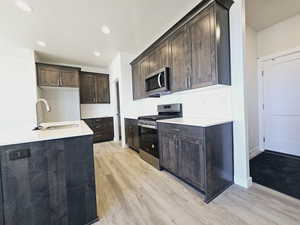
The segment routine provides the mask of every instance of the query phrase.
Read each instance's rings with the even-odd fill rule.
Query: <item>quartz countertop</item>
[[[129,115],[131,116],[124,116],[125,119],[138,119],[139,116],[133,115]]]
[[[216,125],[225,124],[223,123],[233,122],[233,120],[221,118],[209,117],[197,117],[193,118],[189,117],[184,117],[180,118],[176,118],[170,119],[158,120],[159,123],[169,123],[173,124],[186,125],[204,127],[208,127]]]
[[[42,124],[47,127],[49,127],[56,125],[66,125],[75,124],[75,126],[66,127],[62,127],[54,129],[40,130],[31,131],[25,130],[17,130],[9,131],[0,134],[0,146],[1,146],[26,143],[42,141],[50,140],[67,138],[80,136],[93,135],[93,132],[87,125],[84,121],[74,121],[70,122],[50,123]]]

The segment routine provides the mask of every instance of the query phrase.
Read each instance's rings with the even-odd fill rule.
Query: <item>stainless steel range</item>
[[[140,149],[139,153],[141,158],[149,163],[156,168],[160,170],[159,161],[159,156],[158,139],[157,124],[157,120],[169,119],[173,118],[182,117],[182,104],[170,104],[166,105],[158,105],[158,115],[146,116],[138,117],[139,135],[140,145]]]

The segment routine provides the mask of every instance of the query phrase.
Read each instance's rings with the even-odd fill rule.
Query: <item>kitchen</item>
[[[36,47],[25,49],[1,42],[1,57],[4,73],[11,76],[2,76],[0,94],[2,103],[0,144],[1,158],[1,179],[0,220],[4,225],[27,224],[189,224],[209,223],[220,224],[243,224],[266,220],[256,211],[252,212],[247,209],[253,200],[263,208],[264,203],[255,198],[268,199],[269,191],[255,185],[251,186],[246,136],[244,92],[243,67],[241,50],[243,45],[241,27],[242,1],[219,0],[203,1],[177,2],[163,18],[171,17],[162,27],[159,15],[153,22],[157,27],[151,36],[145,30],[143,42],[139,46],[121,26],[100,26],[100,36],[90,36],[89,46],[93,45],[91,40],[102,41],[108,45],[92,49],[91,56],[82,57],[79,38],[71,38],[71,32],[62,32],[62,37],[68,37],[67,45],[78,46],[77,58],[67,58],[66,52],[57,50],[62,55],[54,56],[54,40],[39,41]],[[135,0],[128,5],[117,1],[113,3],[78,3],[74,8],[86,11],[84,20],[97,8],[109,9],[118,3],[117,11],[123,8],[134,11],[133,3],[142,12],[148,11]],[[106,41],[111,37],[121,36],[124,31],[124,38],[117,43],[132,46],[134,41],[139,47],[134,51],[108,51],[104,48],[117,45],[115,41]],[[33,17],[41,13],[37,9],[45,10],[42,3],[32,2],[32,9],[22,1],[21,8],[28,10],[20,18]],[[293,224],[288,216],[295,213],[297,207],[291,208],[287,216],[267,207],[274,214]],[[7,34],[3,36],[21,44],[12,28],[5,27]],[[271,198],[283,199],[288,203],[300,204],[273,192]],[[127,25],[141,29],[145,26],[142,21]],[[9,100],[5,97],[12,86],[19,90],[12,94]],[[80,19],[66,21],[74,26]],[[12,13],[11,4],[6,3],[5,7]],[[64,8],[68,1],[64,1],[60,7]],[[135,13],[129,14],[136,22]],[[168,6],[164,5],[161,10],[167,11]],[[82,26],[83,31],[92,29]],[[72,18],[71,12],[64,11]],[[152,7],[156,3],[147,3]]]

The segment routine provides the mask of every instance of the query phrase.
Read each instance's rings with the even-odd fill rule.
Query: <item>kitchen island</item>
[[[87,125],[82,121],[78,121],[74,126],[62,126],[58,128],[50,128],[45,130],[29,131],[20,131],[12,133],[0,134],[0,167],[1,171],[0,200],[0,224],[9,225],[80,225],[91,224],[98,220],[97,215],[94,166],[93,145],[93,133]]]

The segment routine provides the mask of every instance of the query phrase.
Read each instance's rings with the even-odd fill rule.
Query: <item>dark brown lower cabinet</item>
[[[190,137],[182,135],[179,139],[179,152],[178,168],[179,176],[186,180],[190,183],[203,190],[205,189],[205,174],[204,176],[205,170],[205,146],[204,139],[194,137]]]
[[[201,127],[162,123],[158,123],[159,144],[160,156],[160,167],[167,170],[199,190],[203,193],[205,202],[209,202],[221,193],[233,183],[233,128],[232,123],[228,123],[207,127]]]
[[[139,150],[139,137],[138,120],[136,119],[131,119],[125,118],[125,127],[126,143],[128,146],[129,147],[137,151]]]
[[[92,136],[77,137],[55,140],[30,143],[0,147],[1,163],[2,200],[3,208],[0,215],[4,215],[0,224],[8,225],[85,225],[97,220],[96,196],[93,153]]]
[[[102,118],[98,118],[84,119],[84,120],[91,129],[93,130],[94,134],[94,139],[93,137],[94,143],[109,141],[110,141],[114,139],[114,130],[113,117],[104,117]]]
[[[178,147],[177,149],[179,139],[178,138],[177,134],[172,131],[168,130],[161,129],[159,133],[159,141],[160,149],[162,145],[163,147],[162,151],[160,151],[160,164],[166,169],[175,174],[179,173],[178,172]]]

